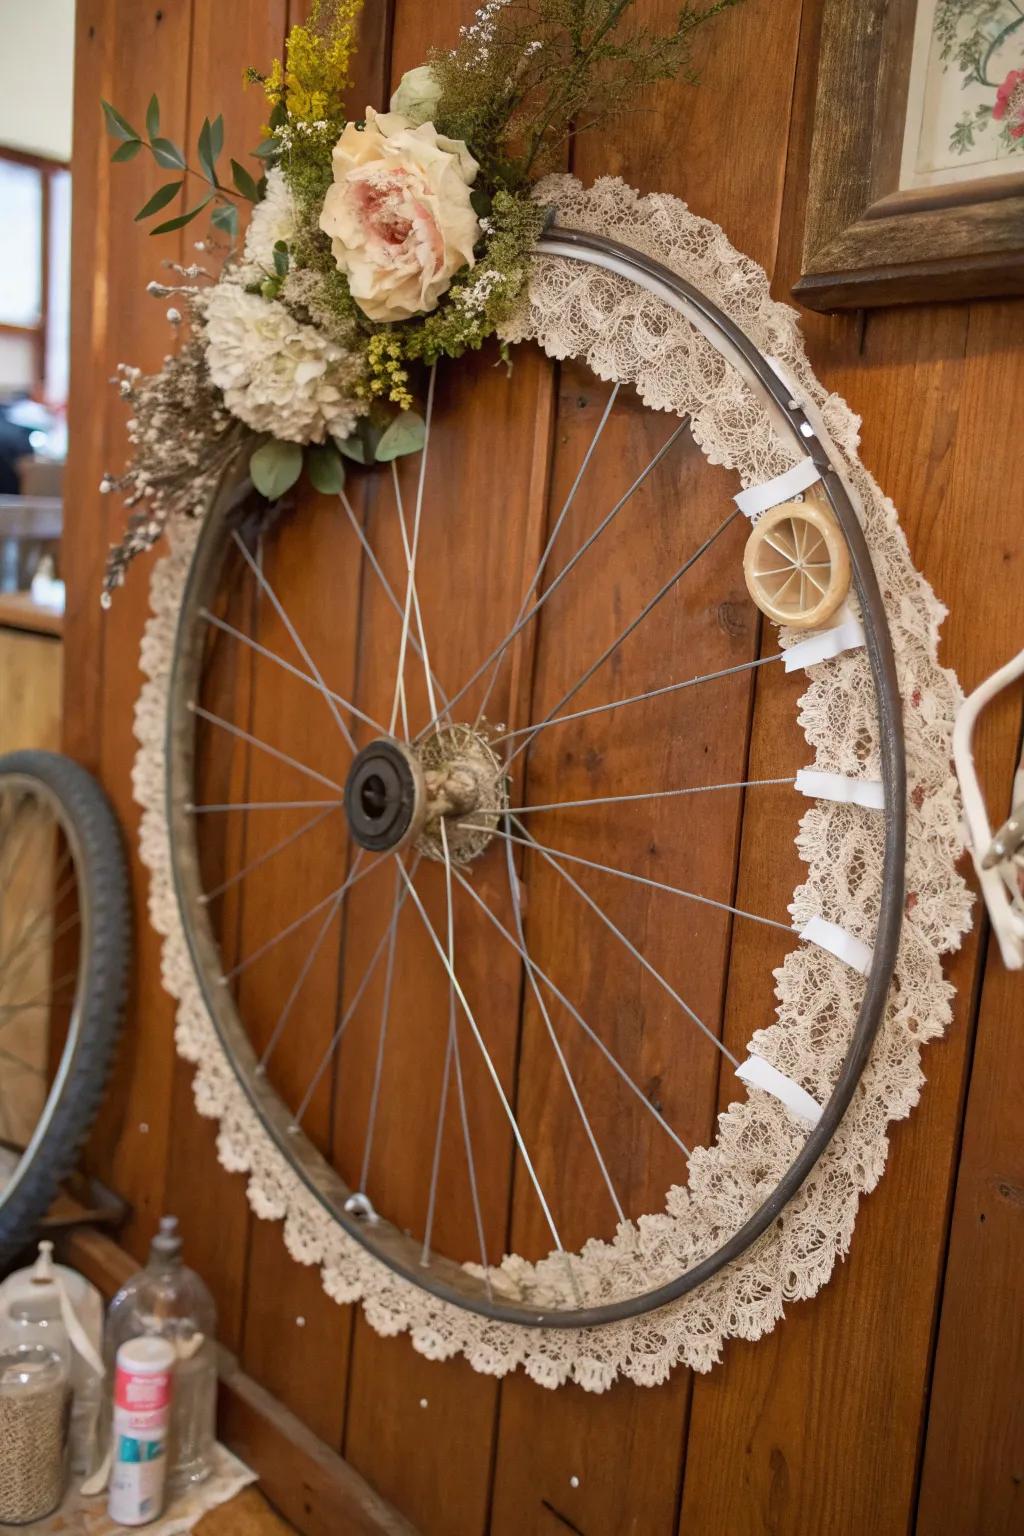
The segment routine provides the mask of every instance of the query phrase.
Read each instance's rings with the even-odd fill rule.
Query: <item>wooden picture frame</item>
[[[919,0],[824,0],[807,209],[800,279],[792,291],[805,306],[820,310],[1024,293],[1024,153],[1008,156],[999,163],[1020,168],[974,179],[922,186],[900,186]],[[1014,39],[1024,56],[1024,25]]]

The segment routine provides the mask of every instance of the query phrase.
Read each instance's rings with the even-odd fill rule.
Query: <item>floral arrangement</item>
[[[962,156],[975,147],[977,137],[995,130],[1004,151],[1024,150],[1024,68],[1012,68],[1006,73],[1007,52],[1020,57],[1024,23],[1024,6],[1016,0],[938,0],[932,29],[944,70],[955,68],[961,75],[963,88],[980,87],[996,94],[963,111],[950,132],[950,149]]]
[[[122,364],[116,381],[130,408],[131,463],[123,477],[105,477],[102,489],[122,491],[132,512],[126,536],[110,555],[103,599],[122,582],[131,559],[156,543],[172,514],[201,516],[226,481],[277,506],[304,473],[325,494],[342,489],[345,458],[365,464],[391,460],[421,447],[424,427],[415,407],[424,369],[482,346],[510,315],[527,281],[530,252],[549,213],[532,195],[537,179],[562,159],[569,136],[633,105],[640,88],[680,74],[693,81],[690,44],[697,28],[740,0],[682,5],[668,30],[628,25],[634,0],[487,0],[450,50],[438,50],[403,78],[385,113],[371,106],[352,118],[346,102],[362,0],[315,0],[310,19],[289,31],[284,56],[265,73],[250,68],[247,81],[267,94],[269,122],[255,154],[257,175],[232,158],[229,183],[221,170],[224,118],[205,119],[198,137],[196,168],[161,130],[159,100],[151,98],[143,134],[109,103],[102,103],[119,163],[146,151],[173,176],[155,191],[135,217],[148,221],[184,199],[190,177],[203,185],[201,200],[154,225],[152,234],[177,231],[207,212],[212,232],[195,250],[216,255],[225,236],[230,248],[219,274],[198,262],[175,266],[180,283],[151,283],[149,292],[172,303],[167,317],[188,332],[154,377]],[[249,204],[252,212],[240,249],[240,207]]]

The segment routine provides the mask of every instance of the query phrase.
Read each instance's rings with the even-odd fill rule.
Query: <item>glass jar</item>
[[[60,1505],[66,1486],[70,1390],[66,1359],[58,1352],[38,1343],[10,1347],[0,1354],[0,1524],[22,1525],[44,1518]]]

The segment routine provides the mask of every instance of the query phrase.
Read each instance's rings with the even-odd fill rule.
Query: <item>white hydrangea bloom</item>
[[[327,435],[348,437],[366,406],[351,393],[359,363],[314,328],[298,323],[280,303],[246,291],[239,283],[225,280],[206,292],[201,299],[207,364],[212,381],[223,391],[225,403],[231,413],[257,432],[268,432],[278,439],[303,443],[324,441]]]
[[[277,241],[290,242],[295,232],[295,214],[293,198],[281,169],[276,167],[267,172],[267,185],[265,197],[253,209],[244,243],[244,260],[246,264],[260,268],[265,275],[274,273],[274,246]]]

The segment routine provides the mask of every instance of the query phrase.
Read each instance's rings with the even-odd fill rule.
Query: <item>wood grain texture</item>
[[[138,1210],[127,1239],[138,1253],[163,1203],[174,1202],[218,1291],[229,1341],[239,1343],[246,1371],[337,1450],[416,1527],[430,1533],[734,1536],[858,1536],[919,1530],[927,1536],[990,1536],[1020,1522],[1019,1315],[1011,1285],[1024,1257],[1010,1090],[1022,1071],[1019,985],[990,958],[983,991],[976,940],[956,957],[957,1013],[950,1039],[925,1054],[928,1082],[913,1121],[894,1130],[888,1176],[863,1207],[850,1256],[819,1299],[796,1307],[769,1340],[728,1346],[724,1366],[694,1384],[684,1370],[653,1391],[622,1384],[597,1399],[571,1387],[550,1395],[519,1375],[498,1386],[458,1361],[427,1363],[404,1338],[385,1340],[323,1295],[316,1272],[294,1264],[276,1227],[247,1221],[241,1182],[217,1169],[212,1128],[193,1115],[186,1071],[173,1063],[170,1007],[159,988],[158,948],[142,917],[146,878],[135,861],[140,928],[136,994],[128,1043],[90,1161]],[[114,510],[91,489],[122,452],[117,401],[94,405],[117,360],[156,362],[167,345],[162,313],[141,292],[166,249],[126,232],[142,196],[136,163],[110,178],[95,91],[133,113],[157,80],[171,131],[198,121],[283,21],[280,5],[239,6],[223,27],[221,6],[82,0],[79,7],[72,467],[67,550],[69,698],[64,740],[99,770],[132,832],[129,776],[136,640],[146,605],[143,568],[104,621],[94,600]],[[899,505],[914,555],[951,607],[942,650],[970,687],[1021,644],[1020,427],[1022,305],[1000,304],[938,304],[858,317],[804,315],[809,351],[818,374],[864,414],[864,458]],[[800,269],[822,0],[748,0],[705,45],[703,86],[663,88],[644,111],[575,148],[581,177],[618,172],[642,189],[678,192],[774,273],[776,296],[788,300]],[[481,358],[464,372],[466,397],[440,402],[439,465],[454,470],[459,422],[472,428],[460,485],[467,495],[491,483],[491,458],[530,453],[529,488],[501,530],[511,559],[507,584],[453,614],[434,663],[444,682],[517,599],[530,556],[592,426],[599,397],[592,380],[523,357],[512,390]],[[724,815],[698,859],[701,879],[722,879],[750,911],[779,912],[801,871],[792,842],[797,811],[787,796],[753,791]],[[444,10],[378,0],[367,5],[355,99],[383,104],[387,85],[470,15],[468,0]],[[728,764],[747,758],[752,778],[801,765],[806,747],[792,723],[798,683],[766,668],[756,678],[748,741],[722,742],[697,710],[686,729]],[[732,946],[727,995],[707,1003],[736,1050],[771,1012],[768,976],[787,941],[736,925],[713,939]],[[659,649],[686,644],[737,658],[771,646],[734,613],[710,616],[681,598],[629,667],[654,683]],[[373,1043],[371,1009],[310,1126],[347,1169],[361,1152],[363,1127],[345,1121],[345,1084],[366,1079]],[[412,1214],[422,1200],[423,1168],[396,1123],[383,1121],[376,1155],[390,1201]],[[985,721],[978,752],[994,804],[1003,807],[1019,728],[1019,702],[1008,700]],[[540,883],[531,916],[555,954],[585,958],[586,931],[568,899]],[[571,675],[553,625],[521,659],[508,711]],[[224,662],[213,684],[266,725],[289,695],[265,667],[242,674]],[[732,487],[688,456],[662,484],[704,525]],[[351,476],[354,503],[393,576],[397,558],[389,484]],[[247,942],[271,923],[275,901],[298,913],[316,892],[271,889],[217,919]],[[288,1516],[309,1531],[345,1530],[325,1485],[301,1472]],[[210,786],[258,773],[266,786],[287,782],[252,755],[209,747],[203,768]],[[535,799],[558,773],[583,786],[600,783],[601,765],[563,762],[539,752],[524,787]],[[623,611],[650,585],[667,524],[622,566]],[[308,599],[312,639],[333,649],[338,688],[353,664],[345,629]],[[560,1101],[536,1019],[526,1010],[520,1067]],[[352,984],[371,934],[352,931],[316,991]],[[574,616],[582,653],[612,632],[607,589]],[[520,1176],[516,1179],[509,1234],[535,1247],[542,1239]],[[323,503],[303,508],[325,559],[348,558]],[[321,765],[340,765],[311,708],[291,721]],[[663,1017],[654,999],[641,994],[652,1075],[664,1056]],[[384,697],[387,682],[363,657],[354,675],[363,701]],[[280,978],[253,980],[269,1028],[281,1002]],[[217,855],[229,868],[262,832],[227,833]],[[601,1221],[597,1183],[567,1218],[569,1225]],[[429,1060],[409,1031],[397,1069],[413,1077]],[[544,1115],[533,1128],[553,1172],[559,1143]],[[708,1117],[730,1093],[709,1074],[699,1112]],[[637,0],[637,19],[668,18],[670,0]],[[650,1178],[665,1179],[661,1153],[637,1139]],[[273,578],[302,588],[282,543]],[[642,922],[655,947],[667,922],[652,903]],[[382,631],[379,596],[364,584],[365,619]],[[303,884],[326,875],[328,847],[303,867]],[[245,128],[256,102],[243,97],[227,117]],[[437,560],[460,560],[434,521]],[[285,1052],[279,1071],[296,1074],[303,1057]],[[616,1108],[593,1077],[607,1124]],[[623,470],[640,443],[622,439]],[[679,853],[667,823],[656,840]]]

